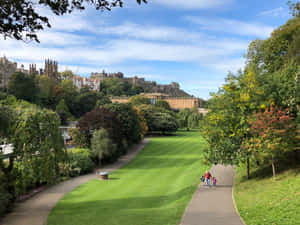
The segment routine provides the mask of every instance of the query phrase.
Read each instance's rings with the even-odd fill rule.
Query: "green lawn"
[[[48,218],[48,225],[121,225],[178,225],[189,202],[200,181],[201,174],[203,174],[208,167],[201,164],[202,153],[206,145],[199,132],[178,132],[178,136],[158,137],[152,138],[150,142],[138,156],[128,165],[116,171],[111,175],[112,179],[108,181],[93,180],[79,187],[65,196],[52,211]]]
[[[242,168],[238,168],[236,176],[236,181],[234,194],[238,210],[239,210],[240,214],[245,221],[247,225],[300,225],[300,168],[288,170],[277,175],[277,179],[273,180],[270,176],[262,178],[254,178],[250,180],[245,180],[245,170]]]

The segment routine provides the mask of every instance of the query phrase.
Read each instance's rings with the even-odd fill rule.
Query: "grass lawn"
[[[48,225],[125,225],[178,225],[190,200],[200,181],[201,174],[203,174],[208,167],[201,164],[202,153],[206,145],[205,141],[201,138],[199,132],[193,131],[189,132],[178,132],[178,136],[158,137],[152,138],[150,142],[138,156],[129,164],[111,174],[112,179],[107,181],[93,180],[77,188],[65,196],[52,211],[48,218]]]
[[[277,179],[275,181],[269,176],[261,178],[254,178],[250,180],[246,180],[245,176],[246,172],[244,168],[237,168],[235,190],[234,194],[236,203],[241,216],[245,221],[247,225],[300,225],[300,168],[287,170],[277,175]]]

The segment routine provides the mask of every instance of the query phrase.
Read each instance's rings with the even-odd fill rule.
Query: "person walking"
[[[213,179],[213,186],[216,187],[217,180],[214,176]]]
[[[211,175],[209,171],[206,171],[205,176],[205,177],[208,187],[210,187],[210,183]]]

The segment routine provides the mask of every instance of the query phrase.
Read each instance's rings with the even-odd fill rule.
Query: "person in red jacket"
[[[205,177],[208,187],[210,187],[210,183],[211,175],[209,171],[206,171],[205,176]]]

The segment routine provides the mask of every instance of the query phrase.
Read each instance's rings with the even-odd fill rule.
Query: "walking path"
[[[211,168],[210,173],[217,178],[217,187],[209,187],[201,183],[189,204],[183,217],[181,225],[244,225],[236,211],[234,206],[232,194],[232,190],[234,182],[234,177],[235,171],[232,166],[228,166],[216,165]]]
[[[71,191],[78,186],[82,184],[87,182],[92,179],[96,179],[97,177],[96,173],[92,173],[94,174],[90,174],[71,179],[49,188],[36,195],[32,198],[24,202],[17,205],[14,210],[3,219],[0,223],[2,225],[46,225],[47,217],[51,210],[62,197],[67,193]],[[119,159],[116,163],[99,168],[101,171],[105,171],[110,172],[119,168],[125,165],[135,157],[144,147],[148,143],[150,139],[146,137],[142,142],[136,145],[124,156]]]

